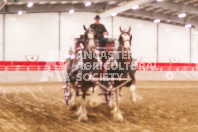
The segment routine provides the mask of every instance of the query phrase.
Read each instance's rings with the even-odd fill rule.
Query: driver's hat
[[[99,15],[96,15],[94,19],[99,19],[97,20],[101,19]]]

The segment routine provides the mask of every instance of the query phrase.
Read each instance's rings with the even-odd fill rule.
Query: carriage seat
[[[109,38],[107,39],[107,43],[115,43],[115,39]]]
[[[116,50],[115,49],[115,40],[110,38],[105,38],[104,41],[100,42],[97,43],[97,48],[101,50],[99,51],[106,51],[107,52]]]

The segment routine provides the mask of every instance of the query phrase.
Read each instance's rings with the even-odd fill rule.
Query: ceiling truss
[[[16,13],[20,10],[24,11],[26,13],[30,13],[53,12],[67,12],[71,9],[75,9],[76,12],[93,12],[98,13],[107,12],[111,10],[133,2],[141,1],[143,0],[110,0],[112,1],[106,0],[89,0],[93,2],[92,3],[91,7],[85,7],[84,3],[88,1],[88,0],[0,0],[0,12],[1,14],[6,13]],[[144,2],[146,3],[141,4],[138,10],[134,10],[130,9],[124,10],[118,13],[119,16],[134,18],[145,20],[152,21],[155,19],[160,19],[162,22],[171,24],[182,25],[190,23],[191,24],[195,27],[198,27],[198,0],[165,0],[162,2],[158,2],[155,0],[149,0],[149,2]],[[186,13],[187,15],[188,16],[182,19],[178,18],[178,14],[180,14],[181,13]],[[27,3],[34,1],[34,5],[31,9],[27,7]]]

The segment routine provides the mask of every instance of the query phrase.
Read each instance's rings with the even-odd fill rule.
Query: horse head
[[[124,32],[120,26],[120,30],[121,34],[119,38],[119,41],[120,45],[119,46],[124,48],[126,52],[127,51],[130,51],[131,47],[131,44],[132,36],[130,32],[131,32],[131,28],[130,26],[128,31],[125,31],[124,29]]]
[[[87,45],[87,49],[90,51],[94,51],[96,46],[95,41],[96,43],[97,37],[96,32],[91,28],[86,28],[85,25],[83,26],[85,31],[84,37]]]

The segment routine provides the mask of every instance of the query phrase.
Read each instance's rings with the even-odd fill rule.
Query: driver
[[[108,35],[108,33],[104,25],[100,23],[100,19],[101,19],[99,15],[95,15],[97,16],[93,19],[95,19],[95,23],[90,25],[91,28],[94,29],[97,35],[99,42],[101,45],[101,47],[105,47],[106,43],[107,43],[107,39],[104,38],[104,35]]]

